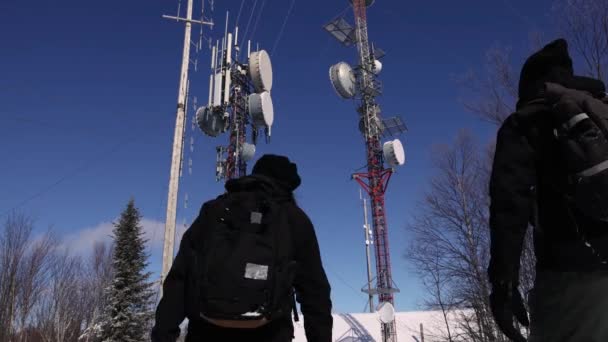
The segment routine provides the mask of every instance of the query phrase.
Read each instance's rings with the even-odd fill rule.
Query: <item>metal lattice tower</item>
[[[228,148],[227,146],[226,171],[225,178],[227,180],[241,177],[246,175],[247,171],[247,162],[240,157],[241,150],[246,142],[247,129],[246,125],[250,122],[247,113],[247,98],[250,94],[249,87],[249,80],[237,69],[230,71],[232,82],[234,87],[230,96],[229,108],[230,118],[229,120],[230,124],[229,130],[230,134]]]
[[[364,174],[356,174],[355,178],[366,190],[370,196],[372,212],[372,222],[375,239],[376,275],[379,303],[388,302],[394,305],[394,295],[389,248],[388,229],[385,210],[385,192],[392,173],[392,169],[385,169],[382,155],[380,118],[379,107],[375,99],[380,90],[379,84],[376,80],[374,72],[374,59],[371,54],[368,38],[366,11],[366,0],[354,0],[353,5],[355,16],[355,28],[359,58],[359,64],[357,82],[358,89],[361,97],[359,112],[363,117],[364,127],[364,136],[366,143],[368,172]],[[383,340],[387,342],[397,342],[397,335],[395,321],[381,324]]]
[[[357,98],[361,132],[365,141],[367,168],[367,172],[355,173],[353,177],[369,195],[371,204],[372,222],[372,229],[375,245],[376,279],[376,289],[364,288],[364,292],[378,295],[379,308],[388,303],[394,308],[394,293],[399,292],[392,278],[388,231],[385,208],[385,194],[390,179],[393,173],[393,168],[385,168],[386,151],[381,142],[381,138],[404,132],[406,128],[399,117],[386,120],[381,120],[380,107],[375,98],[382,93],[381,84],[376,76],[381,66],[378,60],[384,53],[371,47],[369,42],[366,9],[374,2],[370,0],[350,0],[354,9],[355,27],[351,27],[343,18],[335,19],[324,28],[345,46],[356,45],[358,53],[358,65],[352,69],[344,62],[339,63],[330,69],[330,77],[335,89],[342,98]],[[396,326],[394,318],[383,320],[381,325],[384,342],[397,342]],[[353,76],[351,80],[348,76],[350,71]],[[403,151],[399,141],[401,155]],[[405,160],[400,160],[399,165]],[[391,163],[395,165],[395,160]]]
[[[269,142],[274,113],[270,93],[272,86],[272,67],[268,53],[264,50],[251,51],[251,40],[247,41],[246,62],[239,61],[240,51],[238,36],[238,25],[233,33],[228,31],[228,14],[227,12],[224,38],[212,47],[211,73],[209,87],[209,104],[198,109],[197,114],[197,122],[203,133],[212,137],[217,137],[224,132],[228,134],[228,145],[217,147],[216,172],[216,180],[230,180],[247,175],[247,162],[253,158],[260,129],[265,128],[266,142]]]
[[[358,85],[362,98],[359,110],[364,117],[365,137],[367,148],[367,155],[368,171],[367,175],[358,175],[356,179],[366,188],[371,199],[373,229],[375,238],[377,289],[379,296],[379,302],[389,302],[394,305],[393,286],[389,248],[388,229],[385,211],[385,191],[393,169],[385,170],[382,155],[382,148],[380,143],[379,108],[375,100],[376,95],[379,90],[373,73],[374,65],[374,60],[371,56],[369,48],[365,0],[354,0],[353,5],[355,14],[357,45],[359,56],[359,70]],[[397,342],[397,338],[395,322],[387,323],[382,323],[383,341]],[[368,186],[365,187],[364,178],[368,179]]]

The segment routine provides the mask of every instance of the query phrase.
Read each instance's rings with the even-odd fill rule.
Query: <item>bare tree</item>
[[[462,75],[454,77],[455,80],[466,93],[466,99],[460,101],[466,109],[477,116],[484,121],[491,123],[498,126],[503,122],[506,117],[514,111],[518,88],[518,75],[511,66],[511,48],[499,45],[495,45],[486,51],[485,58],[484,69],[480,76],[479,71],[471,70]]]
[[[442,314],[443,322],[445,326],[445,333],[440,332],[433,337],[439,340],[449,342],[456,341],[453,337],[450,324],[450,320],[448,316],[451,310],[458,307],[456,300],[450,293],[448,285],[449,278],[445,277],[440,266],[441,262],[441,256],[438,249],[427,250],[428,240],[425,244],[412,244],[408,251],[407,256],[414,264],[421,279],[424,287],[428,292],[429,298],[424,301],[425,308],[431,310],[440,310]]]
[[[561,32],[570,43],[573,53],[581,57],[584,62],[586,74],[604,81],[608,81],[608,2],[604,0],[559,0],[554,3],[553,7]]]
[[[18,331],[25,331],[31,323],[31,315],[32,310],[40,301],[44,289],[47,285],[50,272],[50,265],[49,261],[57,242],[50,230],[34,243],[33,243],[19,270],[18,283],[19,285],[17,306],[19,315]],[[20,337],[19,341],[28,342],[26,334],[20,333]]]
[[[43,304],[39,308],[37,318],[38,327],[42,334],[43,342],[75,341],[80,334],[81,324],[81,304],[79,288],[81,285],[81,266],[80,259],[71,255],[67,252],[61,252],[55,256],[51,267],[51,278]]]
[[[33,233],[34,226],[32,218],[24,214],[14,213],[6,219],[0,230],[0,327],[0,341],[7,342],[43,341],[62,342],[77,341],[81,335],[86,342],[95,342],[94,333],[87,336],[82,332],[86,329],[93,331],[100,318],[106,299],[106,289],[112,278],[112,245],[101,243],[96,244],[88,260],[81,262],[81,256],[71,256],[69,250],[59,248],[59,243],[51,229],[38,235]]]
[[[102,317],[102,313],[106,304],[107,296],[107,289],[113,277],[112,252],[112,245],[102,242],[97,242],[94,246],[93,252],[88,261],[88,265],[86,265],[82,287],[83,294],[82,298],[85,309],[83,313],[83,333],[78,340],[87,342],[96,341],[96,337],[99,332]]]
[[[33,226],[33,222],[31,218],[21,213],[13,213],[5,220],[0,237],[0,324],[3,328],[0,331],[0,341],[7,341],[13,338],[16,332],[15,322],[17,314],[17,310],[20,286],[19,279],[23,274],[22,270],[28,247]]]
[[[413,241],[408,254],[419,272],[424,273],[423,279],[430,279],[431,291],[434,302],[428,303],[439,307],[445,312],[455,308],[468,308],[472,309],[466,317],[461,317],[464,323],[463,328],[465,341],[504,341],[503,337],[498,334],[490,313],[488,301],[490,290],[486,272],[489,257],[488,200],[485,161],[468,132],[462,131],[453,145],[438,147],[434,153],[434,164],[438,174],[432,180],[424,201],[420,206],[419,215],[409,228],[413,234]],[[443,316],[447,321],[447,313]]]

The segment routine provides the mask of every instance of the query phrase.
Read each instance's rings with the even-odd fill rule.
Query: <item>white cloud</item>
[[[108,242],[112,241],[112,237],[113,223],[109,222],[102,222],[96,225],[79,230],[65,236],[62,243],[63,247],[68,249],[75,254],[85,254],[93,249],[95,242]],[[143,228],[146,240],[148,240],[147,245],[148,251],[153,254],[160,252],[162,253],[162,246],[164,238],[164,229],[165,223],[151,219],[143,218],[140,222]],[[179,228],[177,236],[181,236]]]

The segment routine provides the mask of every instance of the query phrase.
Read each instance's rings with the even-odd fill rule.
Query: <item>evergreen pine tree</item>
[[[153,315],[152,306],[152,285],[149,281],[150,273],[144,271],[148,264],[148,255],[145,250],[146,241],[143,236],[144,232],[140,224],[141,216],[132,198],[122,213],[119,222],[114,224],[114,249],[113,258],[114,278],[108,289],[109,298],[102,330],[102,342],[140,342],[149,340],[150,323]]]

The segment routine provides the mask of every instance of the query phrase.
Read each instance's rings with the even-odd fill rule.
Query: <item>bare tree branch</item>
[[[453,77],[455,80],[469,95],[466,100],[461,100],[464,107],[484,121],[497,125],[500,125],[505,118],[514,111],[514,106],[517,95],[517,85],[518,76],[511,66],[510,59],[511,49],[507,47],[503,47],[496,45],[486,51],[484,76],[479,76],[472,69],[460,76]]]
[[[32,245],[28,254],[25,258],[19,273],[18,309],[19,313],[19,325],[17,329],[21,331],[26,329],[32,324],[30,314],[35,305],[39,304],[44,288],[47,286],[50,273],[50,265],[49,261],[56,246],[57,242],[50,230]],[[21,334],[21,342],[27,342],[27,335]]]
[[[50,284],[47,288],[45,299],[42,304],[38,312],[37,322],[42,333],[43,340],[48,342],[63,341],[75,341],[80,332],[80,310],[82,310],[79,304],[81,303],[79,296],[80,276],[82,271],[80,259],[71,255],[67,252],[63,252],[54,256],[51,268],[51,277]]]
[[[608,2],[601,0],[559,0],[554,3],[553,10],[556,15],[561,32],[570,43],[574,55],[580,56],[583,60],[585,64],[585,73],[589,76],[608,82]]]
[[[469,133],[463,130],[452,145],[439,147],[434,150],[434,165],[438,173],[433,179],[429,190],[420,206],[419,214],[409,228],[413,235],[412,243],[409,247],[407,255],[417,269],[429,294],[426,307],[443,310],[446,327],[453,325],[447,321],[448,317],[447,313],[455,309],[472,308],[473,316],[462,317],[462,335],[465,341],[501,341],[501,337],[495,333],[496,329],[488,306],[489,286],[486,274],[489,250],[487,246],[489,242],[488,213],[485,209],[488,201],[486,187],[479,184],[487,181],[487,169],[486,162]],[[448,329],[448,338],[453,341],[454,337]]]
[[[16,332],[15,322],[16,318],[19,293],[19,280],[33,227],[32,219],[23,214],[17,213],[13,213],[7,217],[0,235],[0,326],[3,327],[0,331],[0,341],[7,341],[13,338]]]

